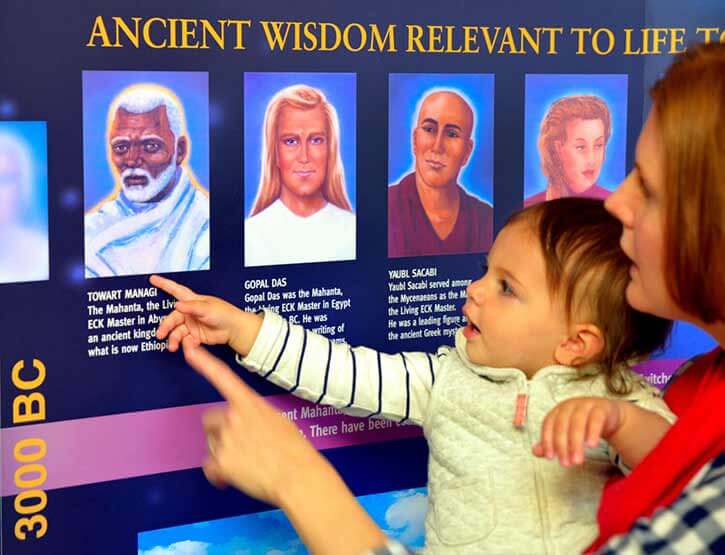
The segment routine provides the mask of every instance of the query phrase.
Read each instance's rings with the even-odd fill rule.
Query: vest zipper
[[[525,378],[523,380],[523,394],[518,394],[516,402],[516,416],[519,416],[519,411],[520,403],[523,403],[523,423],[519,429],[526,429],[526,436],[528,439],[528,446],[529,453],[532,458],[537,505],[541,521],[542,531],[542,537],[544,548],[546,554],[552,554],[555,552],[551,543],[550,532],[550,525],[548,516],[548,512],[542,480],[539,470],[540,461],[530,453],[536,438],[541,430],[534,430],[526,426],[526,417],[528,412],[529,386],[529,381]],[[516,427],[516,417],[514,417],[514,424]],[[523,398],[523,402],[519,400]]]
[[[520,429],[524,428],[526,422],[527,414],[528,398],[528,394],[524,393],[519,393],[516,398],[515,409],[513,424],[515,428]]]

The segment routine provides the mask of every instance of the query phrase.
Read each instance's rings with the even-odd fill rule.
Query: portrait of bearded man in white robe
[[[197,182],[187,164],[191,145],[186,128],[183,106],[174,93],[158,85],[145,83],[129,86],[119,94],[110,106],[106,136],[109,162],[116,181],[113,193],[85,214],[85,278],[199,270],[209,269],[209,193]]]

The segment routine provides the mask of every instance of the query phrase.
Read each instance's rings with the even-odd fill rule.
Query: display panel
[[[547,6],[533,1],[496,5],[413,3],[368,2],[364,7],[331,3],[301,4],[282,0],[237,7],[213,0],[203,6],[111,3],[104,6],[6,3],[0,10],[3,79],[0,89],[0,226],[4,245],[0,254],[0,331],[0,411],[2,430],[2,552],[17,555],[40,553],[133,553],[186,540],[144,541],[147,533],[221,519],[262,518],[270,508],[235,491],[216,491],[198,469],[206,451],[199,415],[221,401],[216,392],[154,337],[159,320],[173,308],[173,300],[149,284],[149,273],[161,272],[200,292],[219,296],[246,310],[268,308],[331,339],[393,352],[435,350],[454,341],[468,284],[483,273],[488,246],[509,216],[546,187],[535,139],[546,111],[555,97],[600,95],[609,107],[612,124],[601,166],[581,170],[609,192],[631,167],[636,140],[645,114],[646,87],[675,52],[691,41],[720,38],[724,16],[720,2],[699,2],[685,15],[676,3],[616,1],[604,11],[571,1]],[[240,371],[240,375],[282,411],[330,458],[358,497],[422,488],[426,481],[426,447],[418,427],[348,416],[334,409],[303,402],[258,377]],[[413,203],[418,163],[439,175],[449,161],[426,154],[446,149],[414,140],[421,113],[443,98],[459,117],[471,109],[471,129],[454,122],[472,142],[456,153],[444,183],[464,189],[487,239],[477,245],[438,250],[391,251],[390,231],[402,204],[391,210],[390,189],[412,175],[407,207]],[[289,107],[271,134],[275,151],[289,146],[289,157],[278,156],[270,167],[316,201],[296,203],[301,232],[283,221],[247,231],[264,172],[264,116],[275,94],[297,84],[321,91],[335,110],[338,129],[314,108]],[[678,325],[669,349],[640,368],[660,388],[681,361],[714,345],[711,339],[690,326]],[[334,137],[344,184],[336,195],[319,192],[331,181]],[[118,233],[96,230],[95,214],[113,202]],[[268,259],[266,245],[291,243],[308,234],[314,238]],[[420,121],[452,130],[440,106]],[[158,212],[153,206],[184,192],[189,203]],[[305,226],[327,206],[332,223]],[[217,347],[215,353],[235,365],[232,351]],[[261,247],[259,259],[250,259],[247,242]],[[447,233],[419,218],[439,240]],[[317,235],[342,248],[326,251]]]

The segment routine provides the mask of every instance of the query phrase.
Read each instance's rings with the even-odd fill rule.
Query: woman
[[[632,473],[606,490],[599,510],[600,536],[592,547],[603,552],[691,553],[722,552],[725,547],[725,350],[725,289],[722,282],[725,271],[725,92],[725,44],[698,45],[679,57],[653,90],[654,108],[638,141],[636,167],[606,205],[624,224],[622,247],[633,263],[626,297],[634,307],[662,316],[686,319],[712,335],[720,346],[682,369],[667,391],[667,400],[680,419]],[[222,412],[211,413],[205,420],[206,433],[214,439],[204,469],[211,482],[229,482],[249,494],[282,507],[312,552],[326,554],[393,553],[403,547],[389,545],[356,502],[329,464],[297,433],[296,428],[245,386],[227,367],[196,345],[192,335],[183,340],[190,362],[230,400],[230,406]]]
[[[355,217],[345,189],[344,173],[339,151],[339,127],[336,111],[320,90],[304,85],[294,85],[281,90],[273,97],[265,113],[261,176],[256,198],[249,217],[245,222],[245,264],[249,266],[355,259]]]
[[[606,146],[611,134],[611,115],[606,103],[601,98],[591,95],[577,95],[560,98],[551,105],[542,122],[538,142],[542,170],[547,179],[547,185],[545,190],[525,199],[525,206],[542,201],[568,196],[581,196],[604,199],[611,193],[597,183],[605,157]]]
[[[631,533],[614,539],[604,552],[636,546],[654,550],[663,539],[693,552],[725,550],[723,526],[725,519],[725,375],[725,256],[725,62],[725,44],[700,45],[681,55],[651,91],[654,105],[638,141],[635,169],[607,202],[607,208],[624,223],[621,245],[633,262],[626,300],[635,308],[664,317],[689,321],[715,338],[719,347],[683,366],[669,384],[664,398],[680,419],[644,461],[625,479],[606,488],[599,509],[600,536],[592,547],[599,548],[617,534]]]

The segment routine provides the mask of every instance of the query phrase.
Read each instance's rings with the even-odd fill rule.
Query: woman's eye
[[[283,144],[287,146],[293,146],[297,144],[297,139],[292,137],[288,137],[283,139]]]
[[[644,199],[649,199],[651,196],[651,194],[640,174],[638,172],[637,177],[637,181],[639,190],[641,194]]]
[[[324,144],[325,140],[326,139],[322,136],[313,136],[310,140],[311,144],[316,145]]]

